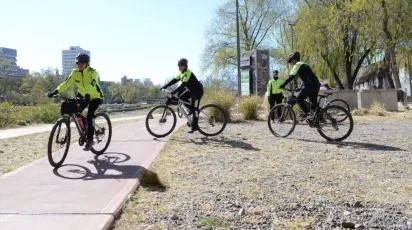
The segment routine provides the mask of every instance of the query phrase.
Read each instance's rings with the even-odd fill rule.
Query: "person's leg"
[[[312,88],[311,88],[308,94],[310,102],[311,102],[311,108],[313,112],[315,112],[317,105],[317,100],[318,94],[320,89],[318,87],[314,87]]]
[[[278,105],[276,104],[281,104],[283,99],[283,94],[277,94],[273,95],[276,97],[274,99],[275,103],[273,104]],[[282,116],[281,115],[281,110],[278,110],[277,113],[278,113],[278,117]]]
[[[269,110],[271,110],[275,105],[275,100],[276,102],[275,97],[272,93],[271,96],[270,94],[268,98],[269,106]],[[269,115],[271,116],[270,119],[273,120],[274,120],[274,114],[272,113]]]
[[[89,102],[87,117],[87,141],[89,142],[93,140],[94,130],[93,121],[95,113],[102,101],[101,99],[94,99]]]
[[[196,94],[192,94],[191,97],[192,95],[191,101],[192,99],[192,104],[191,104],[193,116],[191,133],[192,133],[197,130],[198,130],[199,109],[201,99],[203,95],[203,88],[201,91]]]
[[[304,114],[304,116],[307,116],[309,112],[309,109],[306,105],[305,101],[304,101],[308,95],[308,89],[305,87],[303,87],[301,91],[299,93],[297,97],[297,102],[299,105]]]

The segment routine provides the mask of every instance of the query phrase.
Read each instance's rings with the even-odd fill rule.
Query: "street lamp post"
[[[239,4],[238,0],[236,0],[236,20],[237,38],[237,68],[238,86],[238,95],[241,96],[241,80],[240,63],[240,37],[239,20]]]

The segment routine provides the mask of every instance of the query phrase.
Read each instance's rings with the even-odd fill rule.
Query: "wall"
[[[358,92],[358,106],[361,108],[370,108],[370,107],[374,102],[378,102],[382,103],[385,109],[389,111],[398,111],[397,92],[395,89],[389,89],[381,90],[383,89],[380,89],[376,90],[362,90]]]
[[[362,108],[369,108],[374,102],[378,102],[383,104],[384,108],[389,111],[398,111],[397,92],[395,89],[376,89],[372,90],[340,90],[324,91],[327,92],[333,92],[333,94],[328,97],[328,102],[329,101],[335,98],[339,98],[345,100],[349,105],[352,110]]]

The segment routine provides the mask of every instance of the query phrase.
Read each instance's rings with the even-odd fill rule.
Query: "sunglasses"
[[[80,62],[75,62],[76,65],[81,65],[86,63]]]

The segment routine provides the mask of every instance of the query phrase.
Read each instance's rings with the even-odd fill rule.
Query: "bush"
[[[235,102],[235,97],[233,93],[227,91],[221,90],[206,90],[205,94],[202,100],[203,100],[203,104],[211,104],[209,103],[215,104],[221,107],[224,111],[226,117],[229,121],[231,118],[230,109],[234,106]]]
[[[19,106],[13,105],[7,102],[3,102],[5,103],[0,103],[0,129],[8,126],[19,125],[24,125],[32,123],[52,123],[57,120],[60,116],[60,109],[59,105],[49,104],[42,105],[36,106]]]
[[[31,120],[36,123],[52,123],[56,121],[60,116],[60,106],[52,104],[46,104],[44,105],[32,107],[30,108],[31,112]]]
[[[259,106],[262,102],[262,100],[260,97],[256,96],[250,96],[252,97],[247,97],[242,99],[240,102],[240,112],[243,116],[245,120],[257,120],[258,118],[258,110]]]

